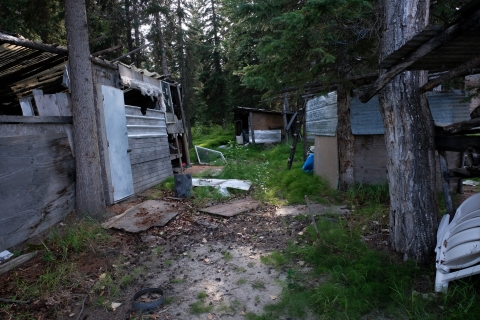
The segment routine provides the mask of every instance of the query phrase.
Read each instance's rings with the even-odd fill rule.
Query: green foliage
[[[433,288],[433,270],[420,268],[412,261],[401,262],[368,248],[359,239],[359,235],[343,223],[334,223],[323,219],[317,223],[321,236],[321,242],[315,242],[315,234],[310,226],[307,236],[313,245],[298,245],[290,244],[283,259],[304,261],[312,267],[312,272],[306,273],[292,268],[287,271],[287,283],[278,303],[266,307],[263,315],[248,314],[247,319],[276,319],[281,315],[296,318],[304,318],[308,312],[312,312],[322,319],[359,319],[374,314],[380,314],[385,318],[438,319],[455,319],[459,318],[474,319],[480,309],[474,286],[471,282],[458,281],[451,284],[447,295],[437,295],[430,293]],[[418,293],[415,288],[425,286],[416,282],[429,276],[427,294]]]
[[[67,260],[72,253],[78,253],[87,247],[91,243],[105,242],[109,240],[109,234],[97,223],[91,219],[85,219],[77,222],[72,221],[67,224],[69,225],[62,227],[56,227],[51,229],[49,239],[44,245],[45,249],[43,258],[47,261],[63,260]]]
[[[202,301],[198,301],[190,305],[190,313],[194,315],[198,315],[203,313],[207,313],[212,311],[214,307],[213,305],[205,305]]]
[[[266,256],[261,256],[260,259],[261,262],[267,265],[271,265],[272,266],[277,267],[285,265],[288,261],[284,255],[277,251],[273,251],[272,253]]]

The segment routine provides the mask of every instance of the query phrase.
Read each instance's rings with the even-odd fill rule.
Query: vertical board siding
[[[337,96],[336,92],[331,92],[327,95],[314,98],[308,101],[306,107],[305,120],[307,137],[312,140],[314,136],[335,136],[338,121],[337,116]]]
[[[386,167],[387,161],[387,157],[385,143],[383,135],[356,135],[354,145],[355,150],[354,157],[354,180],[356,183],[369,184],[383,184],[387,183],[387,171]]]
[[[66,133],[9,137],[0,137],[0,251],[22,242],[35,235],[44,231],[61,220],[75,208],[75,172],[74,161]]]
[[[315,136],[314,161],[314,173],[325,178],[329,182],[329,186],[334,189],[338,189],[339,170],[338,145],[338,141],[336,136],[331,137],[327,136]]]
[[[284,133],[283,124],[283,117],[281,113],[265,113],[253,112],[253,122],[254,130],[265,130],[280,129],[282,130],[282,134]]]
[[[387,183],[387,171],[386,166],[388,159],[387,159],[385,142],[383,135],[357,135],[355,138],[354,174],[354,179],[356,183],[369,184],[383,184]],[[449,168],[457,168],[460,164],[460,154],[457,152],[446,152],[448,165]],[[439,165],[438,154],[436,154],[436,188],[438,191],[442,191],[441,180],[441,174]],[[456,181],[454,182],[450,182],[450,188],[453,189],[456,187]]]
[[[132,169],[134,188],[134,192],[138,193],[160,183],[168,177],[173,175],[172,166],[170,160],[170,153],[166,128],[165,113],[157,110],[147,109],[145,116],[141,112],[141,107],[125,105],[127,121],[127,129],[130,152],[130,158]]]

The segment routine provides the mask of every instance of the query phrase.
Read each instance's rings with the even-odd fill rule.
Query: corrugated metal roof
[[[433,118],[436,123],[443,124],[449,124],[462,121],[469,119],[469,103],[464,101],[466,96],[462,93],[448,92],[428,92],[428,99]],[[363,135],[384,134],[384,129],[383,122],[381,117],[379,103],[376,97],[372,98],[368,103],[364,104],[359,101],[358,97],[354,97],[351,102],[350,111],[352,133],[355,135]]]
[[[65,64],[67,52],[65,48],[37,43],[5,34],[0,32],[0,82],[2,85],[0,88],[0,95],[2,104],[7,105],[16,100],[18,95],[22,95],[27,91],[32,89],[25,80],[29,79],[42,85],[36,88],[49,92],[45,88],[50,88],[52,84],[59,85],[58,77],[45,77],[47,71],[52,70],[54,74],[58,67]],[[41,80],[34,77],[42,78]],[[23,44],[26,46],[20,45],[16,44]]]
[[[307,137],[312,137],[316,135],[321,136],[335,136],[338,121],[337,114],[337,93],[334,91],[325,96],[317,97],[307,101],[305,117]]]

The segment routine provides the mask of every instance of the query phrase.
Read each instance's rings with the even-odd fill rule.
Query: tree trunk
[[[350,105],[351,99],[350,90],[339,84],[337,88],[337,109],[338,120],[337,131],[338,146],[339,160],[339,190],[346,191],[350,185],[353,185],[354,181],[354,172],[353,168],[354,154],[354,137],[351,130],[350,115]]]
[[[130,7],[130,0],[125,0],[125,14],[126,20],[127,34],[127,38],[128,52],[130,52],[134,50],[131,30],[132,30],[131,24]],[[135,62],[134,55],[132,54],[130,59],[130,63],[134,63]]]
[[[86,13],[85,0],[66,0],[65,5],[65,18],[69,55],[70,86],[72,102],[76,173],[76,203],[77,213],[84,216],[89,215],[100,220],[105,210],[105,203],[103,194],[97,132],[95,113],[92,71],[88,41],[88,31]]]
[[[155,13],[155,17],[157,28],[159,45],[159,49],[161,54],[161,60],[162,72],[164,76],[165,76],[169,75],[169,71],[168,68],[166,51],[164,38],[162,28],[160,17],[160,12]]]
[[[134,34],[135,48],[139,48],[140,46],[140,32],[139,30],[140,26],[140,22],[138,10],[139,3],[135,2],[133,5],[133,17],[134,25],[133,23],[134,30]],[[136,51],[134,60],[135,62],[135,66],[138,68],[142,67],[141,66],[141,53]]]
[[[426,94],[419,95],[417,89],[427,82],[428,75],[426,71],[402,72],[380,91],[378,96],[385,129],[385,139],[388,159],[387,166],[391,205],[390,212],[390,239],[392,248],[404,255],[404,259],[414,259],[421,263],[428,263],[434,254],[435,236],[439,218],[437,204],[435,182],[434,124],[428,104]],[[381,49],[380,60],[403,45],[409,39],[424,28],[428,21],[429,0],[402,0],[394,1],[384,0],[384,30],[381,39]]]

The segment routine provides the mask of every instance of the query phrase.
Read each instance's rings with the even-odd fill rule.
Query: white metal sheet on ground
[[[129,152],[126,119],[124,99],[123,91],[112,87],[102,85],[102,92],[104,99],[103,103],[104,107],[104,111],[108,153],[109,153],[111,178],[113,197],[115,202],[134,194],[133,180]]]

